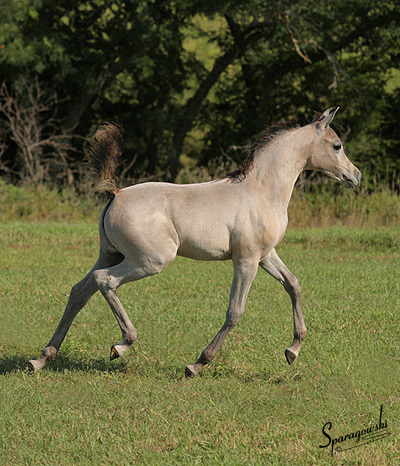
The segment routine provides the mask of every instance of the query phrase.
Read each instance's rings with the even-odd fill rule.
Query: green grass
[[[397,321],[400,307],[400,229],[348,230],[340,227],[320,230],[289,230],[278,252],[290,269],[296,274],[302,287],[304,312],[309,334],[297,361],[288,367],[283,354],[292,339],[291,301],[279,283],[260,270],[250,292],[246,312],[211,365],[195,379],[183,378],[185,365],[195,360],[223,323],[233,269],[230,263],[202,263],[179,258],[159,275],[121,288],[119,295],[138,330],[140,338],[124,359],[108,362],[110,345],[120,340],[119,328],[103,298],[96,294],[76,319],[56,359],[35,376],[25,371],[26,360],[38,356],[52,334],[62,314],[70,289],[97,260],[97,225],[10,222],[0,226],[0,462],[1,466],[74,465],[246,465],[391,465],[400,464],[400,329]],[[332,438],[378,423],[381,403],[391,436],[379,441],[330,456],[328,449],[318,448],[328,440],[321,434],[324,423],[332,421]]]
[[[104,198],[100,199],[94,197],[88,194],[84,195],[80,195],[72,189],[57,190],[44,185],[36,187],[32,186],[23,187],[5,183],[4,180],[0,180],[0,221],[4,222],[15,221],[16,219],[34,222],[52,221],[63,222],[73,222],[86,221],[97,222],[102,207],[105,203]]]

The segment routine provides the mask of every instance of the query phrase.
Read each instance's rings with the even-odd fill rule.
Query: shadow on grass
[[[26,366],[27,360],[22,356],[4,356],[0,358],[0,375],[3,375],[17,371],[23,370]]]
[[[160,361],[148,362],[143,362],[130,358],[119,359],[111,361],[104,358],[98,359],[83,359],[67,352],[60,352],[55,359],[49,362],[39,373],[51,373],[64,374],[74,372],[120,374],[135,374],[140,376],[163,377],[175,382],[180,380],[185,379],[184,364],[175,364],[171,361],[160,364]],[[235,368],[223,363],[217,363],[205,368],[196,378],[215,379],[232,378],[245,383],[257,383],[264,382],[276,385],[286,384],[287,382],[302,378],[297,371],[293,374],[286,370],[275,373],[269,371],[263,372],[244,372],[235,370]],[[19,354],[10,356],[4,355],[0,357],[0,376],[20,372],[26,372],[33,374],[27,367],[29,356]]]
[[[55,360],[49,362],[41,372],[63,373],[68,372],[103,372],[107,373],[124,372],[128,372],[128,362],[125,360],[120,360],[111,362],[104,359],[90,360],[82,360],[75,357],[71,357],[67,354],[59,354]],[[4,356],[0,357],[0,375],[5,375],[15,372],[27,370],[27,365],[29,357],[22,355],[17,355],[13,356]]]
[[[71,373],[82,373],[91,374],[95,373],[114,374],[121,374],[143,376],[166,379],[175,382],[186,380],[189,384],[192,379],[185,377],[184,369],[185,365],[163,364],[161,368],[156,364],[135,364],[135,362],[129,359],[119,359],[111,362],[105,359],[91,359],[83,360],[67,354],[59,354],[57,358],[47,364],[39,373],[42,374],[57,374],[61,375]],[[219,364],[204,369],[196,378],[213,379],[234,379],[246,384],[259,383],[266,383],[272,385],[286,385],[287,383],[302,377],[297,373],[293,375],[284,371],[279,373],[265,372],[238,372],[228,366]],[[0,357],[0,376],[20,372],[26,372],[33,375],[35,374],[27,369],[28,357],[22,355],[4,356]]]

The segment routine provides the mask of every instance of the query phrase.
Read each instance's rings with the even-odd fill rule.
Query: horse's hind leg
[[[288,363],[291,364],[297,357],[300,351],[302,342],[305,339],[307,331],[304,320],[301,302],[301,290],[297,279],[288,269],[279,257],[274,249],[260,261],[260,266],[283,285],[285,289],[291,298],[293,310],[294,324],[294,338],[291,346],[285,350],[285,355]]]
[[[121,261],[122,256],[118,254],[107,257],[101,253],[98,260],[92,269],[81,281],[74,285],[71,291],[66,308],[58,326],[53,336],[48,344],[43,350],[41,356],[37,359],[28,361],[28,367],[35,372],[43,368],[49,360],[54,359],[73,321],[76,316],[85,305],[91,297],[98,289],[93,279],[93,273],[101,267],[110,266]]]
[[[110,358],[112,360],[123,355],[137,339],[137,332],[122,305],[116,293],[118,287],[126,283],[139,280],[146,277],[160,272],[171,260],[163,262],[159,261],[149,262],[146,264],[139,264],[134,260],[125,258],[121,263],[113,267],[102,269],[95,271],[93,276],[94,281],[108,303],[120,327],[122,336],[120,343],[113,345],[111,349]]]

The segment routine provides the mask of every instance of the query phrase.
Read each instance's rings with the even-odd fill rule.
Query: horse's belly
[[[210,260],[227,260],[231,258],[231,255],[229,243],[229,235],[213,234],[212,232],[203,232],[199,232],[195,235],[185,235],[184,237],[180,237],[180,243],[177,254],[192,259],[209,261]]]
[[[187,247],[184,245],[178,249],[177,255],[191,259],[207,261],[228,260],[232,257],[230,255],[227,251],[215,250],[211,251],[202,249],[197,246],[193,246]]]

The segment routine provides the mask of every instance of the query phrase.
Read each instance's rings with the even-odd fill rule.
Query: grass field
[[[292,340],[292,317],[290,300],[279,283],[260,270],[251,290],[245,314],[212,364],[193,380],[183,378],[186,364],[194,361],[224,321],[232,272],[232,263],[200,263],[179,258],[159,275],[121,288],[119,294],[140,334],[137,343],[124,359],[108,362],[110,345],[120,340],[120,331],[102,296],[96,294],[76,319],[56,360],[34,376],[24,369],[27,360],[38,355],[51,336],[63,312],[71,286],[85,274],[97,258],[97,228],[95,224],[19,223],[10,222],[0,225],[0,466],[129,465],[400,465],[400,249],[400,229],[348,230],[341,228],[302,231],[290,230],[277,252],[298,277],[303,290],[303,306],[309,334],[297,361],[289,368],[283,353]],[[330,455],[330,447],[318,448],[328,442],[321,429],[330,420],[332,439],[377,424],[381,405],[391,435],[378,441]],[[360,445],[348,440],[341,447]]]

